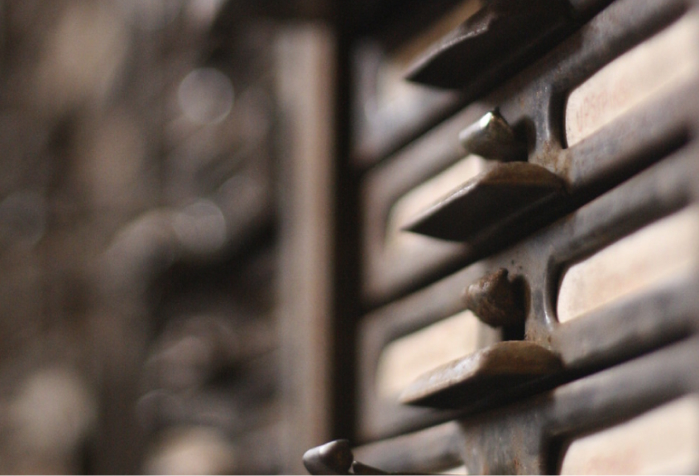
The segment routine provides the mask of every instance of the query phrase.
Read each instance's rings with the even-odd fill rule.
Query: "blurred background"
[[[242,2],[219,0],[4,0],[0,2],[0,420],[0,473],[272,473],[298,470],[302,451],[326,438],[323,388],[312,387],[326,378],[328,295],[322,288],[329,265],[324,194],[329,194],[333,151],[331,109],[335,56],[326,2]],[[309,201],[321,206],[306,217]]]

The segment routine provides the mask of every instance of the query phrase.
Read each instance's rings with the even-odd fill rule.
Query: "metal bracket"
[[[529,54],[572,22],[567,2],[560,0],[492,0],[443,39],[409,69],[405,76],[408,80],[442,88],[464,88],[487,72],[511,69],[513,64],[519,64],[528,58]]]
[[[400,399],[402,403],[446,409],[458,408],[486,398],[497,397],[502,393],[519,390],[540,380],[557,374],[563,370],[562,362],[554,353],[535,343],[522,341],[506,341],[489,346],[461,359],[456,360],[421,376],[402,393]]]
[[[565,193],[565,183],[560,177],[541,166],[523,162],[500,163],[490,170],[478,175],[444,197],[419,215],[410,223],[403,227],[404,230],[446,240],[467,242],[475,239],[478,235],[499,222],[531,214],[549,204],[551,200],[562,197]]]

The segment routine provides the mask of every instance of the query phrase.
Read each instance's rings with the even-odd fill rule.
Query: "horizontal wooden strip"
[[[403,390],[419,376],[439,366],[474,352],[479,349],[479,336],[481,324],[471,311],[464,311],[392,342],[382,351],[377,367],[376,380],[377,394],[383,398],[397,398]]]
[[[671,280],[685,275],[697,269],[699,261],[699,207],[694,206],[658,221],[612,244],[589,257],[570,266],[563,275],[558,293],[557,312],[559,322],[567,322],[623,298],[649,290]]]
[[[650,411],[627,422],[576,440],[571,444],[562,461],[561,474],[694,474],[699,468],[699,395],[691,395],[669,403]]]
[[[696,14],[691,14],[645,42],[634,48],[608,64],[571,92],[566,105],[565,116],[566,141],[569,147],[576,144],[638,105],[650,101],[663,95],[696,76],[699,71],[699,19]]]

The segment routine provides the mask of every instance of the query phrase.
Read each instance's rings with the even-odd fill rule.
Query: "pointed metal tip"
[[[303,461],[304,465],[310,474],[319,475],[331,475],[348,474],[354,460],[349,441],[344,440],[336,440],[308,450],[303,457]]]

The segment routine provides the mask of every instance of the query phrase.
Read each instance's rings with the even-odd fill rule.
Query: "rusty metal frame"
[[[601,430],[628,420],[642,413],[683,396],[699,393],[699,368],[696,364],[696,358],[699,353],[699,338],[693,337],[619,365],[501,409],[463,418],[424,430],[356,448],[354,453],[361,461],[383,470],[401,473],[423,473],[441,471],[462,465],[466,466],[470,474],[556,474],[567,444],[577,436]]]
[[[699,318],[699,275],[670,287],[661,288],[635,299],[622,301],[562,325],[557,322],[555,307],[560,273],[564,266],[601,248],[643,226],[699,200],[699,185],[696,180],[699,175],[699,145],[692,142],[576,211],[507,250],[472,265],[414,294],[376,311],[365,318],[360,329],[360,436],[367,441],[454,418],[455,412],[403,407],[397,402],[378,398],[374,388],[376,365],[382,349],[393,340],[429,323],[463,310],[462,290],[474,282],[498,269],[506,269],[510,275],[523,279],[528,288],[526,340],[540,344],[560,357],[566,369],[558,378],[509,395],[505,394],[470,404],[460,411],[472,413],[604,367],[610,366],[693,333]]]
[[[355,51],[354,67],[356,71],[356,80],[359,85],[354,97],[355,109],[354,126],[356,134],[352,145],[351,156],[357,165],[372,165],[423,131],[457,111],[460,107],[488,92],[543,54],[561,39],[570,34],[612,0],[567,0],[569,17],[567,22],[542,37],[521,39],[517,43],[521,48],[509,55],[497,55],[499,60],[486,71],[481,70],[475,79],[454,89],[425,88],[408,98],[402,98],[406,107],[398,113],[380,107],[381,92],[377,86],[378,69],[385,60],[386,40],[379,38],[364,41],[363,46]],[[391,37],[399,36],[389,29],[378,35]],[[500,37],[503,32],[489,32],[488,36]],[[541,31],[544,25],[537,25],[536,31]]]
[[[690,277],[614,303],[561,325],[556,318],[556,302],[561,275],[566,266],[599,250],[646,225],[699,202],[699,100],[699,79],[638,107],[568,149],[562,127],[567,94],[609,62],[697,8],[698,1],[643,2],[618,0],[534,65],[368,172],[364,182],[364,301],[368,308],[379,306],[359,322],[359,374],[358,442],[366,444],[355,451],[358,459],[379,469],[397,472],[438,471],[465,464],[471,473],[555,473],[561,452],[571,437],[617,423],[687,393],[698,392],[699,324],[699,269]],[[452,411],[453,404],[421,409],[378,396],[374,385],[381,350],[395,340],[463,310],[463,289],[500,269],[526,284],[525,340],[549,350],[562,361],[564,370],[554,376],[465,403]],[[467,243],[438,241],[409,257],[389,254],[383,239],[389,211],[398,198],[463,157],[458,145],[459,132],[495,107],[528,145],[528,160],[563,178],[568,194],[532,220],[500,222]]]
[[[368,305],[376,305],[427,283],[444,272],[452,272],[511,243],[614,186],[662,156],[663,152],[685,140],[692,116],[698,109],[696,103],[688,100],[687,90],[679,90],[660,108],[653,104],[644,105],[620,121],[616,121],[574,147],[566,148],[562,131],[563,113],[567,93],[606,64],[683,15],[695,3],[688,0],[640,3],[633,0],[619,0],[600,13],[542,59],[481,100],[472,104],[455,116],[368,173],[363,186],[364,232],[364,299]],[[386,221],[391,207],[402,195],[464,156],[458,145],[458,132],[476,120],[485,112],[495,107],[529,144],[529,163],[543,166],[566,181],[572,198],[549,209],[549,213],[537,215],[537,220],[526,220],[514,226],[492,228],[471,243],[446,243],[438,240],[411,256],[389,253],[384,243]]]

